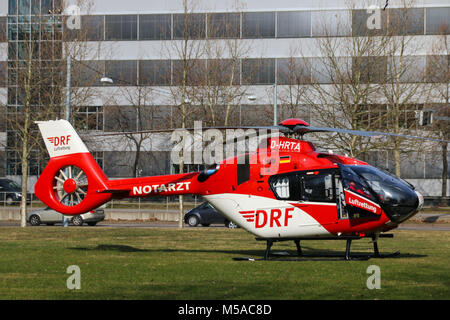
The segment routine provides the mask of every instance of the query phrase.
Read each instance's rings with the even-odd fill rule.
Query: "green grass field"
[[[45,227],[33,228],[1,227],[0,232],[0,299],[284,299],[450,299],[450,233],[433,231],[394,231],[395,239],[380,239],[379,244],[382,254],[400,250],[401,255],[394,258],[372,259],[365,261],[235,261],[231,258],[245,256],[262,257],[266,243],[255,241],[253,236],[241,229],[209,228],[168,229]],[[345,241],[303,241],[304,253],[344,253]],[[67,290],[66,282],[69,275],[65,271],[69,265],[78,265],[81,271],[81,290]],[[365,284],[369,275],[366,271],[369,265],[378,265],[381,271],[381,289],[369,290]],[[372,252],[372,245],[368,239],[353,241],[352,252]],[[283,242],[274,244],[273,251],[295,252],[294,242]]]

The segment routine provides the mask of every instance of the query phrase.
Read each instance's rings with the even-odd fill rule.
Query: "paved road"
[[[154,222],[117,222],[103,221],[97,224],[96,228],[178,228],[178,222],[166,222],[162,221]],[[435,231],[450,231],[450,224],[442,223],[408,223],[399,226],[397,230],[412,230]],[[20,222],[0,221],[0,227],[9,227],[20,226]],[[226,228],[221,224],[216,224],[209,227],[210,228]],[[91,228],[93,227],[85,225],[82,227]],[[61,227],[61,225],[56,224],[55,227]],[[189,226],[185,225],[186,228],[190,228]],[[39,227],[47,227],[43,225]],[[200,228],[205,228],[203,227],[197,227]]]

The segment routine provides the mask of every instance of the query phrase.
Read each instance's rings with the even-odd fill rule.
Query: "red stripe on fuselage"
[[[363,233],[361,232],[367,233],[382,228],[389,220],[383,210],[380,215],[376,217],[351,219],[338,219],[337,205],[311,203],[305,202],[303,203],[289,203],[292,205],[300,209],[308,214],[321,224],[327,231],[333,234],[343,233],[341,234]]]

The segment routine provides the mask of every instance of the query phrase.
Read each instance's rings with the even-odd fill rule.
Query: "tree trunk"
[[[447,181],[448,169],[447,152],[448,144],[446,143],[442,143],[442,159],[443,163],[442,180],[442,194],[441,205],[446,207],[447,203],[446,199],[447,193]]]
[[[179,221],[178,226],[179,228],[183,228],[184,222],[184,204],[183,195],[179,195]],[[184,173],[184,160],[181,160],[179,166],[180,164],[180,168],[179,173]]]
[[[27,201],[27,189],[28,167],[28,163],[27,156],[28,152],[27,148],[28,138],[26,133],[25,132],[22,143],[22,156],[21,160],[22,172],[22,197],[20,207],[21,223],[21,227],[26,227],[26,223]],[[25,128],[27,128],[27,122],[28,122],[26,118],[25,122],[26,124]]]
[[[399,147],[396,144],[394,152],[395,170],[395,174],[397,177],[401,177],[401,159]]]

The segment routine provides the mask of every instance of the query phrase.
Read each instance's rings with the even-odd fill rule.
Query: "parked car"
[[[63,215],[60,213],[47,207],[48,208],[37,210],[27,213],[27,221],[33,226],[37,226],[41,224],[53,225],[56,223],[62,223]],[[82,226],[85,222],[90,226],[95,226],[98,222],[103,221],[105,217],[103,209],[97,209],[87,213],[79,215],[72,216],[66,215],[69,220],[69,222],[76,226]]]
[[[8,205],[18,204],[22,199],[22,193],[21,186],[17,183],[9,179],[0,179],[0,201],[1,203],[5,203]],[[29,193],[27,196],[27,203],[29,203],[31,199],[31,195]]]
[[[231,228],[237,228],[238,226],[234,223],[228,220],[212,206],[207,202],[205,202],[195,208],[190,210],[185,214],[184,219],[185,223],[192,227],[195,227],[200,224],[203,226],[208,226],[215,223],[223,223],[226,227]]]

